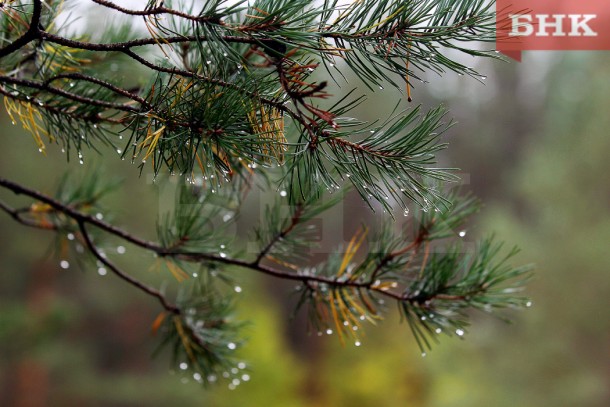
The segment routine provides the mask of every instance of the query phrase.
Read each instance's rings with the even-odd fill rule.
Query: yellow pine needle
[[[368,228],[362,227],[355,233],[350,242],[346,250],[341,264],[337,273],[337,276],[340,276],[344,274],[349,264],[362,244],[365,238],[368,233]]]
[[[337,24],[342,20],[348,16],[356,6],[362,2],[364,0],[356,0],[345,9],[340,14],[331,25],[332,26],[336,25]]]
[[[420,280],[423,276],[424,271],[427,264],[427,262],[429,254],[429,241],[425,241],[424,246],[424,255],[421,266],[419,274],[419,275]]]
[[[157,23],[152,21],[156,18],[154,17],[147,17],[149,18],[144,18],[145,24],[145,25],[151,36],[159,47],[161,51],[165,56],[167,58],[169,58],[169,56],[166,52],[162,45],[164,45],[160,42],[166,43],[164,44],[169,44],[167,40],[166,40],[161,36],[159,36],[156,32],[151,26],[155,28],[158,28]]]
[[[267,111],[262,105],[257,109],[253,106],[251,110],[247,113],[248,120],[253,130],[254,134],[258,135],[262,140],[269,141],[261,147],[261,153],[267,156],[275,158],[281,164],[284,159],[284,155],[286,140],[284,130],[284,118],[280,110],[272,108]]]
[[[198,153],[195,153],[195,155],[197,162],[202,174],[205,174],[206,172],[205,167],[203,164],[203,162]]]
[[[331,290],[330,295],[330,306],[331,312],[336,328],[339,339],[342,346],[345,346],[345,341],[343,337],[343,332],[342,332],[344,327],[338,316],[337,307],[335,303],[335,292]]]
[[[176,327],[176,330],[180,338],[186,352],[190,360],[194,362],[195,358],[193,352],[191,348],[191,343],[190,339],[186,334],[182,325],[182,322],[178,316],[174,316],[174,323]]]
[[[335,296],[343,321],[343,325],[344,329],[348,331],[355,338],[353,339],[358,339],[358,334],[353,328],[354,325],[361,329],[361,325],[358,319],[350,310],[342,296],[340,292],[336,292]],[[344,323],[347,322],[347,324]]]
[[[54,138],[42,127],[37,123],[42,122],[42,115],[40,111],[29,102],[19,100],[15,101],[5,96],[4,101],[5,107],[9,116],[14,123],[16,123],[15,117],[17,117],[23,128],[31,133],[38,147],[40,152],[45,153],[46,147],[42,138],[44,135],[49,141],[53,142]]]
[[[212,148],[213,153],[221,160],[222,160],[224,164],[228,167],[230,172],[232,172],[232,168],[227,154],[216,145],[213,145]],[[222,179],[221,177],[218,179]]]
[[[250,18],[257,19],[265,19],[265,17],[252,15],[250,14],[246,14],[245,16]]]
[[[366,27],[361,29],[362,30],[357,31],[357,33],[370,30],[375,28],[385,23],[393,18],[401,12],[404,8],[404,6],[403,6],[399,8],[393,13],[377,23],[371,26]]]
[[[362,302],[369,312],[369,314],[375,316],[377,315],[377,311],[375,308],[366,296],[366,295],[361,292],[363,291],[358,290],[359,296]],[[376,318],[379,319],[383,319],[380,317]]]
[[[183,78],[181,78],[177,87],[177,91],[176,96],[174,100],[170,106],[169,109],[173,109],[179,102],[184,94],[193,86],[193,82],[188,82]]]
[[[406,83],[407,97],[408,102],[412,102],[411,91],[411,86],[409,82],[409,74],[408,69],[409,71],[409,66],[410,52],[411,44],[409,41],[408,45],[407,56],[405,65],[406,69],[406,74],[405,79]]]
[[[46,29],[49,33],[50,32],[52,31],[55,25],[57,19],[55,18],[63,12],[64,4],[64,0],[61,0],[58,5],[55,12],[54,13],[54,17],[52,21],[47,25]]]
[[[85,58],[79,58],[78,54],[83,52],[79,49],[70,48],[66,46],[55,44],[45,43],[43,46],[46,54],[53,56],[46,61],[50,70],[54,72],[65,71],[69,71],[73,72],[79,70],[81,65],[91,63],[91,59]]]
[[[164,124],[163,126],[153,132],[150,126],[148,130],[148,134],[143,143],[149,142],[147,151],[144,157],[144,161],[153,153],[156,146],[166,127]]]
[[[160,327],[165,319],[167,315],[167,311],[163,311],[158,314],[158,315],[153,322],[151,326],[151,331],[153,335],[156,335]]]
[[[177,265],[169,260],[166,260],[166,266],[168,269],[176,279],[179,282],[183,282],[183,281],[188,279],[189,275]]]
[[[352,294],[354,295],[346,295],[344,299],[345,302],[354,309],[361,315],[363,316],[370,321],[374,323],[362,306],[359,304],[354,300],[354,296],[357,294],[356,289],[352,287]],[[359,319],[355,319],[355,323],[360,329],[361,325],[361,324]]]
[[[375,284],[372,286],[370,287],[378,291],[386,291],[392,288],[396,287],[396,285],[397,283],[393,281],[386,281]]]
[[[5,7],[1,7],[0,11],[8,17],[8,21],[11,27],[17,28],[18,26],[17,24],[13,24],[16,22],[24,28],[26,29],[29,28],[29,23],[22,19],[18,12],[11,8]],[[15,2],[15,0],[4,1],[4,5],[9,5]]]
[[[295,265],[291,263],[289,263],[277,258],[270,255],[266,255],[265,258],[275,263],[291,269],[297,271],[300,269]]]

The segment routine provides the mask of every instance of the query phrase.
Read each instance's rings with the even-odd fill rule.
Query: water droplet
[[[409,214],[409,209],[407,208],[406,207],[403,213],[403,214],[406,218]]]
[[[187,363],[183,362],[181,364],[180,362],[179,368],[182,370],[186,370],[188,367]]]
[[[236,368],[232,368],[231,371],[231,373],[235,375],[236,374],[238,373],[238,369]]]
[[[456,329],[455,333],[459,336],[463,336],[465,332],[461,329]]]
[[[70,87],[74,87],[75,85],[74,81],[73,83],[72,81],[69,85]]]
[[[207,377],[207,381],[211,383],[215,382],[217,379],[216,375],[208,375]]]
[[[11,121],[12,125],[16,125],[16,122],[15,121]]]
[[[358,318],[362,321],[364,321],[366,318],[366,316],[364,315],[362,315]]]
[[[361,346],[361,342],[360,341],[356,341],[355,344],[356,348],[357,347]]]
[[[465,237],[467,232],[464,230],[463,230],[459,232],[459,237]]]
[[[223,222],[225,222],[225,223],[231,220],[233,216],[232,214],[227,214],[223,215]],[[225,247],[220,247],[223,248]]]
[[[126,248],[123,246],[118,246],[117,249],[116,248],[118,254],[124,254],[126,252]]]
[[[95,216],[95,218],[99,220],[103,220],[104,217],[102,213],[97,213]]]
[[[40,148],[37,150],[41,153],[44,151],[42,150],[44,149]]]
[[[205,62],[207,63],[205,64],[209,65],[213,62],[209,60]]]
[[[93,128],[97,129],[99,127],[97,126],[99,125],[95,124],[94,123]]]
[[[379,86],[379,89],[382,90],[384,89],[383,86]]]
[[[240,293],[242,292],[242,288],[240,286],[236,286],[235,285],[234,290],[236,293]]]
[[[69,240],[73,240],[75,239],[75,235],[72,233],[68,233],[67,235],[67,239]]]
[[[422,352],[421,356],[424,357],[428,356],[427,355],[426,352]]]
[[[246,382],[250,380],[250,376],[248,374],[244,374],[241,376],[241,380],[245,382]]]
[[[233,350],[235,350],[237,346],[236,345],[235,343],[231,342],[227,344],[228,349]]]
[[[193,375],[193,379],[199,382],[202,380],[201,374],[199,373],[194,373]]]
[[[122,150],[120,149],[118,149],[116,150],[118,154],[121,154],[122,152]]]
[[[38,104],[40,106],[44,106],[44,103],[41,101],[39,101]]]
[[[281,197],[285,197],[287,196],[287,192],[285,190],[281,190],[283,191],[280,191],[280,195]]]
[[[84,162],[81,158],[79,161],[79,164],[83,165],[84,163]]]
[[[61,260],[63,261],[60,261],[60,267],[63,269],[68,269],[70,266],[69,262],[65,260]]]
[[[442,329],[440,328],[438,328],[434,331],[438,334],[440,334],[442,331]]]
[[[486,80],[488,78],[485,76],[481,76],[482,81],[483,80]]]
[[[525,305],[529,308],[532,307],[533,304],[532,301],[527,301]]]
[[[242,362],[239,362],[237,366],[238,366],[238,368],[243,370],[244,369],[246,368],[246,363]]]
[[[97,271],[100,276],[103,276],[107,274],[107,272],[106,268],[102,267],[99,267]]]
[[[195,272],[191,275],[195,278],[199,277],[198,276],[198,273]]]
[[[244,67],[240,64],[238,64],[237,67],[238,70],[240,70]]]
[[[420,319],[422,320],[420,321],[426,321],[427,317],[426,319],[426,316],[422,316]]]
[[[224,57],[227,57],[228,55],[225,51],[223,54]]]
[[[327,329],[326,332],[327,335],[331,335],[333,333],[332,329]]]
[[[220,252],[219,255],[221,258],[226,258],[227,256],[227,254],[223,252]]]

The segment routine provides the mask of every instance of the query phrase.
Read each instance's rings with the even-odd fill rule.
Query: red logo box
[[[519,61],[521,60],[521,52],[527,50],[610,50],[610,0],[497,0],[496,5],[496,49],[506,55]]]

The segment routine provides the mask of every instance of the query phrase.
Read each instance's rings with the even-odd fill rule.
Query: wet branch
[[[165,248],[157,243],[139,238],[124,230],[74,208],[39,192],[9,180],[0,177],[0,186],[13,192],[18,195],[24,195],[48,205],[56,211],[62,213],[76,222],[91,253],[119,277],[131,285],[158,299],[167,311],[179,314],[179,309],[167,301],[163,294],[125,273],[100,254],[96,247],[91,241],[86,226],[90,225],[146,250],[156,253],[159,257],[194,262],[212,262],[251,270],[263,274],[282,279],[301,282],[307,286],[315,284],[324,284],[331,288],[356,288],[365,289],[401,302],[406,302],[417,305],[434,300],[444,300],[453,301],[463,299],[467,296],[446,295],[442,293],[400,293],[377,287],[372,279],[366,281],[282,271],[261,264],[257,261],[248,261],[206,253],[188,252]],[[42,229],[60,231],[58,225],[43,224],[24,218],[21,211],[13,209],[0,201],[0,209],[23,225]],[[266,248],[257,255],[257,259],[264,257]],[[287,234],[294,228],[289,226],[283,233]]]

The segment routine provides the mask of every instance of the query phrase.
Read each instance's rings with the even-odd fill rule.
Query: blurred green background
[[[527,291],[535,305],[525,312],[511,312],[512,326],[484,315],[473,314],[474,325],[464,339],[444,340],[423,358],[405,325],[394,315],[376,327],[369,326],[361,347],[341,347],[336,337],[306,336],[301,316],[290,322],[291,304],[290,287],[258,276],[247,276],[238,306],[238,317],[252,321],[246,330],[249,342],[242,352],[250,378],[232,391],[223,384],[206,390],[176,372],[168,372],[168,357],[150,358],[157,341],[149,333],[159,305],[110,275],[99,276],[94,269],[60,269],[57,256],[51,252],[52,233],[24,228],[2,213],[0,217],[0,406],[310,406],[396,406],[471,407],[557,406],[603,407],[610,405],[610,275],[610,159],[610,54],[601,52],[527,53],[521,64],[472,60],[487,77],[484,85],[456,75],[427,78],[431,83],[415,86],[414,101],[431,107],[444,102],[459,123],[445,136],[450,145],[442,160],[461,169],[465,185],[486,204],[467,232],[472,240],[494,230],[501,239],[523,248],[516,262],[537,264],[536,274]],[[65,170],[76,171],[103,161],[103,172],[126,180],[106,203],[116,211],[116,222],[146,237],[154,238],[154,220],[160,211],[162,193],[136,167],[109,154],[102,160],[92,152],[85,155],[85,166],[66,161],[55,145],[46,157],[39,154],[31,137],[1,115],[0,175],[52,194],[58,178]],[[130,246],[120,260],[129,272],[155,283],[171,277],[148,270],[154,259]],[[371,119],[387,115],[400,95],[382,90],[371,95],[360,117]],[[0,190],[0,199],[13,203],[26,202]]]

